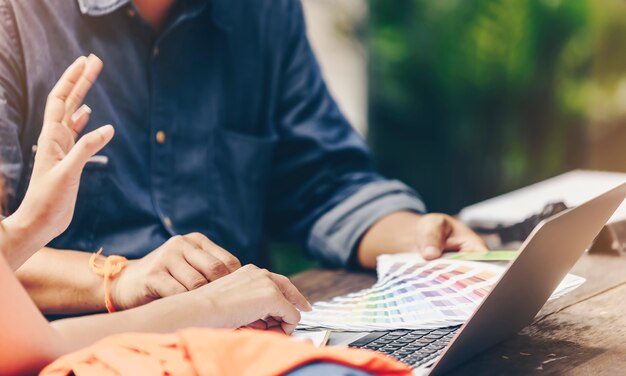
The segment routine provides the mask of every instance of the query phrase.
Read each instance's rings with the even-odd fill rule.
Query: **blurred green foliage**
[[[414,0],[394,1],[374,0],[370,2],[368,44],[370,55],[370,120],[369,139],[380,168],[386,174],[412,184],[424,197],[430,210],[454,213],[469,204],[583,165],[586,159],[587,106],[589,82],[597,33],[596,26],[598,10],[604,4],[590,0],[471,0]],[[622,7],[622,23],[626,24]]]
[[[303,248],[297,244],[287,243],[277,243],[272,245],[269,254],[270,258],[269,260],[270,264],[269,265],[272,271],[285,275],[291,275],[299,272],[305,270],[319,266],[319,263],[308,256]]]

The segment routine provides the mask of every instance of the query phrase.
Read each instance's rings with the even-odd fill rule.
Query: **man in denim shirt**
[[[16,208],[28,182],[34,149],[40,131],[45,100],[56,79],[73,58],[93,52],[104,61],[106,67],[85,101],[94,109],[85,133],[106,122],[116,126],[116,137],[101,155],[91,161],[83,174],[74,220],[68,230],[24,265],[18,274],[40,308],[46,313],[76,313],[103,310],[102,280],[88,269],[89,254],[103,246],[105,254],[119,254],[132,259],[112,286],[113,300],[118,310],[137,306],[158,298],[197,288],[238,268],[241,263],[256,263],[264,238],[301,241],[310,253],[332,265],[373,267],[378,253],[420,252],[427,258],[436,258],[446,249],[484,249],[484,245],[474,233],[450,217],[438,214],[423,215],[425,208],[415,192],[399,182],[385,179],[374,170],[365,143],[350,127],[329,94],[307,39],[301,5],[295,0],[0,0],[0,169],[12,189],[8,208]]]

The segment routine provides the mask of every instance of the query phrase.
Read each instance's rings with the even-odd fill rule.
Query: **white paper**
[[[460,220],[471,226],[494,226],[498,224],[508,225],[520,222],[532,215],[540,213],[546,204],[561,201],[569,207],[575,207],[621,184],[626,182],[626,173],[621,173],[581,170],[575,170],[558,176],[464,208],[459,215]],[[617,210],[608,222],[611,223],[626,219],[626,203],[623,203]]]

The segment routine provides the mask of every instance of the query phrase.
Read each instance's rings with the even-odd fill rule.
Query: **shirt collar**
[[[101,16],[109,14],[131,2],[130,0],[77,0],[78,2],[81,13],[91,16]],[[219,27],[228,32],[231,28],[230,8],[228,2],[231,0],[195,0],[198,1],[202,1],[211,2],[212,10],[212,17],[215,24]]]

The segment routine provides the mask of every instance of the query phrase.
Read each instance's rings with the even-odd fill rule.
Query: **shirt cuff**
[[[370,227],[381,218],[396,211],[408,210],[420,213],[426,212],[426,207],[416,192],[401,182],[393,180],[387,180],[370,183],[364,186],[354,194],[319,218],[313,226],[306,246],[312,254],[322,259],[333,266],[347,266],[352,254],[355,250],[361,238]]]

